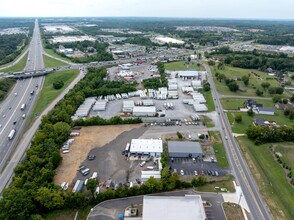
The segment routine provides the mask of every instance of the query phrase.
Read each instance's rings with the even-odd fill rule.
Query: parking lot
[[[96,156],[96,159],[90,161],[86,159],[81,163],[90,169],[90,175],[84,176],[78,171],[75,180],[79,179],[83,180],[87,179],[92,176],[92,172],[97,172],[98,176],[99,182],[102,183],[110,179],[112,180],[113,185],[118,184],[124,184],[128,182],[136,183],[136,179],[141,179],[141,170],[153,162],[148,162],[144,167],[140,167],[139,163],[142,161],[138,160],[128,160],[122,153],[125,149],[126,145],[131,139],[138,138],[149,128],[143,127],[136,128],[129,131],[124,132],[118,136],[113,140],[107,144],[99,148],[95,148],[91,150],[89,154]]]
[[[173,161],[170,157],[169,162],[169,164],[171,168],[171,172],[175,172],[181,175],[181,170],[185,171],[184,172],[184,176],[193,176],[195,175],[195,171],[197,171],[198,175],[213,176],[216,176],[215,171],[217,171],[219,177],[220,176],[224,176],[230,172],[226,169],[222,169],[217,166],[217,164],[218,163],[202,161],[204,160],[201,158],[195,158],[194,162],[192,158],[173,158]],[[213,172],[214,170],[214,175],[213,174],[212,170]]]

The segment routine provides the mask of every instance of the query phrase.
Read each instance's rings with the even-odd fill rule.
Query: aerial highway
[[[258,188],[240,151],[238,144],[233,135],[230,125],[226,116],[224,112],[220,101],[220,97],[216,89],[210,69],[208,65],[204,64],[206,70],[208,74],[208,80],[211,86],[211,90],[215,105],[217,111],[219,115],[219,119],[222,127],[221,131],[222,137],[232,171],[232,172],[236,179],[237,184],[241,187],[242,191],[247,203],[251,213],[252,219],[265,220],[273,219],[259,192]]]
[[[0,110],[0,171],[2,170],[18,142],[19,138],[20,138],[25,127],[25,123],[30,114],[38,93],[43,83],[44,77],[31,77],[27,79],[18,80],[12,91],[1,105]],[[27,62],[24,71],[31,71],[40,70],[44,68],[41,39],[40,34],[39,27],[36,19],[35,26],[33,36],[28,49],[29,51]]]

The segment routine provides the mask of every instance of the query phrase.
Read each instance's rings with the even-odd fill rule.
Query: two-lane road
[[[220,123],[222,126],[221,132],[227,154],[233,174],[236,178],[237,184],[241,186],[243,193],[251,213],[252,219],[265,220],[273,219],[261,197],[256,184],[242,155],[240,151],[237,143],[232,133],[231,127],[225,114],[222,108],[219,95],[216,89],[213,79],[209,66],[205,64],[206,71],[208,72],[208,80],[211,86],[211,90],[212,94],[219,117]]]

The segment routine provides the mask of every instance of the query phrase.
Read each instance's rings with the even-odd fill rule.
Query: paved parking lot
[[[203,159],[197,159],[196,157],[194,162],[192,158],[173,158],[173,162],[170,158],[169,162],[171,169],[172,172],[176,171],[181,176],[180,171],[182,170],[184,171],[184,175],[190,176],[194,176],[195,174],[195,169],[198,173],[199,176],[203,170],[204,175],[212,175],[208,172],[211,171],[217,171],[219,176],[224,176],[229,173],[229,170],[220,168],[217,165],[217,163],[203,161]]]

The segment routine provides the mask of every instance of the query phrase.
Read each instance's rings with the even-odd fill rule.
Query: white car
[[[184,174],[184,171],[182,170],[181,169],[180,173],[183,177]]]
[[[194,174],[196,176],[198,176],[198,173],[195,169]]]

